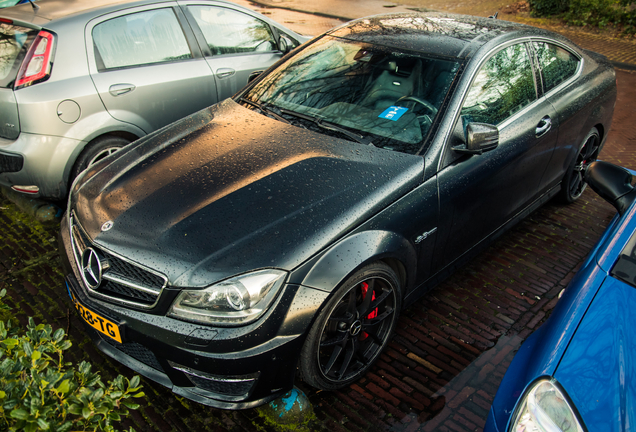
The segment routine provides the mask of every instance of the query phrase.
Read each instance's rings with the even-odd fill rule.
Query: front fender
[[[330,292],[340,285],[347,277],[368,263],[385,259],[395,259],[401,262],[406,271],[406,287],[414,281],[417,255],[413,244],[401,235],[391,231],[369,230],[354,234],[342,240],[292,273],[291,280],[297,280],[302,285],[324,291]]]

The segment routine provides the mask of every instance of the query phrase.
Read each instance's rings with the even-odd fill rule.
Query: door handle
[[[114,84],[109,87],[109,92],[112,96],[116,97],[133,91],[136,87],[135,85],[131,84]]]
[[[546,115],[541,119],[536,128],[536,129],[535,133],[537,138],[538,138],[544,135],[551,129],[552,123],[551,119],[550,117]]]
[[[226,78],[227,78],[234,75],[235,74],[235,70],[230,68],[218,68],[216,72],[216,76],[221,79]]]

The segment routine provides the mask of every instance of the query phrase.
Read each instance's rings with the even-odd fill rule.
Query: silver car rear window
[[[15,80],[22,61],[28,49],[39,31],[6,22],[0,22],[0,88],[7,88],[12,87]]]

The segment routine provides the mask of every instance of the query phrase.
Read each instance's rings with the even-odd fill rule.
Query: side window
[[[547,92],[557,86],[562,82],[573,76],[577,72],[580,59],[568,51],[558,46],[543,42],[534,42],[533,45],[536,52],[543,79],[544,91]]]
[[[94,27],[92,33],[98,70],[102,71],[111,69],[160,63],[193,58],[190,49],[176,16],[171,8],[164,8],[140,12],[108,20]]]
[[[200,28],[213,55],[232,54],[253,52],[272,51],[276,50],[276,45],[270,28],[266,23],[246,14],[226,8],[197,5],[187,7]]]
[[[525,44],[517,44],[501,50],[488,60],[477,74],[469,90],[461,111],[461,116],[464,127],[469,122],[481,122],[496,125],[503,121],[536,100],[536,93],[532,67]]]

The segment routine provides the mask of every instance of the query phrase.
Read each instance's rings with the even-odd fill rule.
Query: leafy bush
[[[534,16],[547,16],[562,17],[567,24],[582,26],[589,25],[602,28],[611,25],[621,28],[625,34],[632,34],[636,33],[636,2],[633,0],[528,0]]]
[[[532,11],[533,15],[538,16],[550,16],[559,14],[565,12],[568,8],[570,0],[529,0],[529,4]]]
[[[131,398],[143,397],[144,393],[139,391],[140,378],[136,376],[129,380],[119,374],[115,380],[104,385],[99,374],[91,372],[91,365],[83,361],[76,368],[63,360],[63,352],[71,347],[71,342],[65,339],[65,332],[61,328],[53,332],[51,325],[37,324],[30,318],[25,332],[12,326],[10,320],[0,322],[0,431],[19,431],[32,432],[38,430],[57,432],[78,431],[115,431],[112,423],[129,414],[128,409],[136,409],[140,406],[132,402]],[[0,299],[6,294],[6,290],[1,290]],[[0,309],[7,308],[0,300]]]

